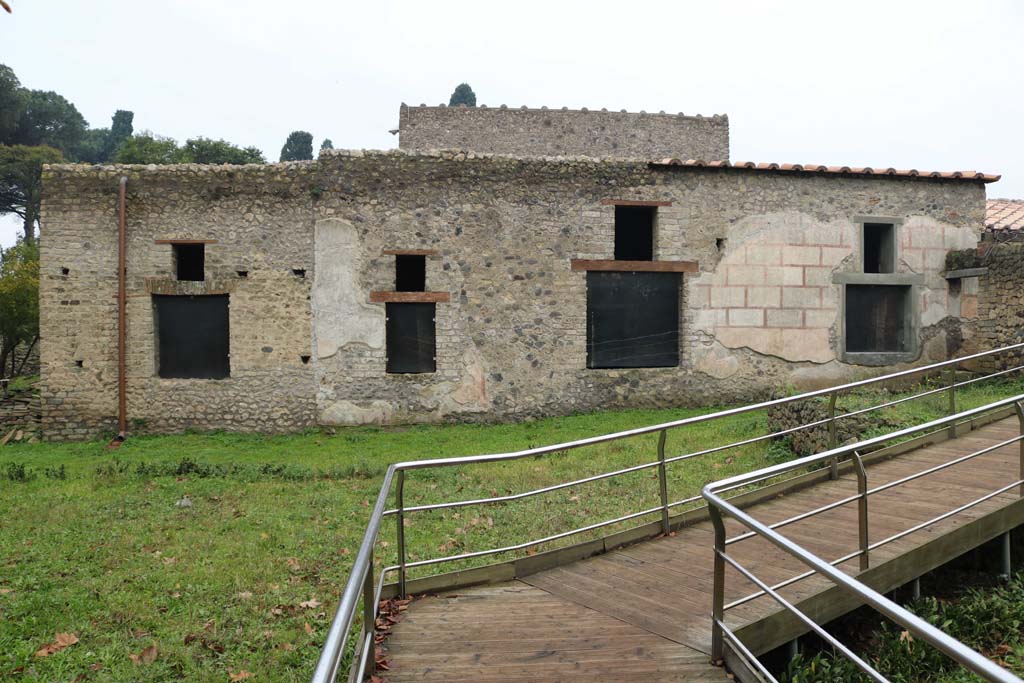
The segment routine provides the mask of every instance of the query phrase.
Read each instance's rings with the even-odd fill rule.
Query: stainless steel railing
[[[837,446],[836,421],[943,392],[948,394],[951,413],[955,411],[957,389],[981,380],[1020,371],[1024,364],[961,381],[956,379],[961,364],[1024,349],[1024,344],[1018,344],[802,394],[738,407],[650,426],[547,446],[506,453],[401,462],[388,466],[376,503],[371,510],[369,522],[312,678],[313,683],[334,683],[339,672],[362,596],[363,627],[360,643],[355,650],[353,667],[361,680],[363,673],[373,671],[373,628],[385,578],[392,573],[397,574],[398,594],[405,596],[408,569],[453,562],[522,550],[649,516],[659,515],[662,532],[669,533],[671,510],[688,505],[703,506],[701,494],[671,501],[667,478],[667,466],[714,453],[779,438],[802,430],[827,426],[830,446]],[[537,496],[571,487],[655,468],[658,475],[658,506],[628,513],[617,517],[518,543],[453,555],[408,561],[406,538],[406,515],[416,512],[505,503]],[[659,434],[656,460],[608,472],[509,495],[409,506],[405,504],[406,473],[415,470],[503,462],[548,455],[655,433]],[[819,397],[829,397],[828,417],[797,426],[722,445],[673,456],[666,455],[666,438],[669,431]],[[837,414],[837,401],[840,396],[864,387],[944,371],[949,374],[945,385],[864,409]],[[383,567],[376,583],[373,574],[373,551],[385,516],[396,518],[397,564]],[[395,507],[388,510],[386,501],[394,487]],[[837,477],[838,459],[830,463],[831,477]]]
[[[828,579],[903,627],[917,639],[927,642],[987,681],[1020,683],[1020,679],[945,633],[837,568],[840,564],[859,557],[860,570],[867,569],[872,551],[1015,489],[1024,498],[1024,393],[976,408],[845,446],[709,484],[702,490],[715,531],[712,621],[712,658],[722,659],[727,644],[744,663],[769,681],[777,681],[725,623],[725,612],[766,594],[799,620],[874,681],[888,683],[888,679],[778,593],[780,589],[816,574]],[[1014,480],[984,495],[873,543],[869,541],[869,497],[1016,443],[1020,446],[1019,472]],[[954,428],[958,423],[1011,407],[1016,411],[1020,426],[1020,435],[869,489],[867,472],[860,453],[896,439],[934,430]],[[772,524],[763,523],[722,496],[725,492],[807,468],[824,465],[845,458],[852,460],[858,483],[858,493]],[[830,561],[820,558],[779,533],[778,529],[853,502],[858,504],[857,550]],[[809,567],[807,571],[772,585],[767,584],[726,551],[730,545],[755,537],[765,539]],[[725,565],[731,566],[760,590],[725,604]],[[750,530],[729,538],[725,528],[724,515],[734,518]]]

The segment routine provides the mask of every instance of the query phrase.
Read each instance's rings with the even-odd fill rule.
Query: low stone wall
[[[994,348],[1024,343],[1024,241],[1017,240],[1010,242],[986,241],[979,249],[979,264],[987,268],[987,273],[979,278],[978,312],[979,318],[979,337],[982,348]],[[1024,365],[1024,349],[1000,355],[983,364],[982,369],[991,371]]]
[[[817,398],[778,405],[767,410],[769,428],[770,432],[778,432],[823,420],[829,417],[829,398]],[[780,439],[788,444],[798,458],[823,452],[831,448],[828,424],[822,425],[794,432]],[[870,428],[878,426],[895,426],[890,422],[879,418],[878,414],[866,413],[837,420],[835,424],[836,432],[836,446],[858,442]],[[839,406],[836,412],[840,414],[850,411]]]

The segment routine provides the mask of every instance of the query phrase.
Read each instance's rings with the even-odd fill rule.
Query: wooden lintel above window
[[[170,244],[214,244],[218,243],[218,239],[157,239],[154,243],[159,245]]]
[[[370,303],[449,303],[451,298],[449,292],[394,291],[371,291],[369,299]]]
[[[389,249],[382,250],[382,255],[411,256],[425,256],[430,257],[439,256],[441,253],[437,250],[429,249],[409,249],[405,250]]]
[[[672,206],[672,201],[657,201],[635,200],[602,199],[599,204],[604,205],[632,206],[651,207],[665,207]]]
[[[576,271],[640,272],[667,272],[690,273],[698,271],[698,261],[641,261],[571,259],[571,270]]]

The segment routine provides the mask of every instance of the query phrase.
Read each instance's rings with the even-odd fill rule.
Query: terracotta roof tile
[[[1024,200],[993,199],[987,201],[985,225],[989,230],[998,231],[1006,230],[1015,231],[1019,230],[1024,231]]]
[[[672,158],[650,161],[651,167],[731,168],[770,171],[830,174],[877,175],[904,177],[918,177],[954,180],[980,181],[986,183],[994,182],[1000,179],[1000,175],[982,173],[975,171],[955,171],[951,172],[921,171],[914,169],[906,169],[838,166],[828,166],[813,164],[792,164],[716,161],[707,161],[696,159],[683,160]]]

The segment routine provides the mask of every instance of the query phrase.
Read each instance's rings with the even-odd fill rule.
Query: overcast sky
[[[455,84],[469,82],[483,105],[620,109],[730,115],[732,159],[1003,173],[1003,180],[988,187],[990,197],[1024,197],[1024,3],[1007,1],[707,2],[564,2],[521,0],[512,3],[417,1],[207,0],[200,2],[157,2],[153,0],[10,0],[14,15],[0,14],[0,61],[12,67],[26,87],[57,91],[73,102],[93,127],[108,126],[115,108],[133,110],[135,128],[179,139],[201,135],[259,147],[274,161],[288,133],[299,128],[313,132],[316,148],[328,136],[337,148],[391,148],[398,142],[387,130],[397,126],[399,103],[446,103]],[[13,242],[16,224],[0,220],[0,245]]]

